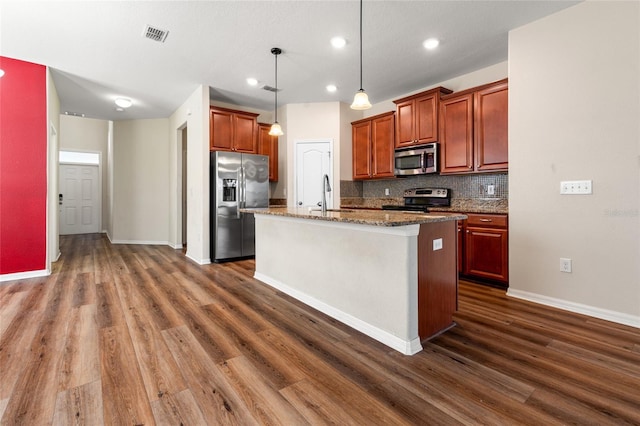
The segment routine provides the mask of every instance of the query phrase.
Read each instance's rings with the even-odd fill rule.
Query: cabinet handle
[[[482,222],[492,222],[492,219],[487,219],[483,218],[479,220]]]
[[[467,229],[466,233],[470,233],[469,229],[468,231]]]

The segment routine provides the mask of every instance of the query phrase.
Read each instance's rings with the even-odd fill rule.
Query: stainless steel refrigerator
[[[269,176],[268,163],[268,156],[260,155],[218,151],[211,152],[210,175],[211,231],[210,246],[212,262],[217,262],[240,258],[255,256],[255,220],[253,214],[241,213],[238,209],[245,208],[263,208],[268,207]]]

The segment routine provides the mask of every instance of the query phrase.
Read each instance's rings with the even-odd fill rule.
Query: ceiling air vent
[[[274,87],[267,85],[265,85],[261,88],[267,91],[273,92],[275,93],[276,91],[279,92],[283,89],[277,89]]]
[[[168,31],[160,29],[147,25],[144,31],[144,37],[158,42],[164,43],[168,35]]]

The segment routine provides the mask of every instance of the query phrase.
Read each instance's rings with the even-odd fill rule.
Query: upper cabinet
[[[269,135],[271,125],[262,123],[258,123],[258,154],[269,156],[269,181],[273,182],[278,181],[278,137],[276,136]]]
[[[506,171],[508,167],[508,81],[505,79],[500,81],[442,97],[440,108],[441,173],[445,174],[493,171]]]
[[[396,129],[395,148],[404,148],[439,141],[439,107],[441,96],[452,93],[451,90],[441,87],[436,88],[394,101],[396,105]]]
[[[395,126],[394,111],[352,122],[353,179],[369,179],[394,177],[394,142]]]
[[[257,118],[258,114],[215,107],[210,107],[210,150],[220,150],[250,153],[257,153]]]

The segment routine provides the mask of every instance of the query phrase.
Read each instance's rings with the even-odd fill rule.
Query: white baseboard
[[[185,254],[185,257],[196,263],[200,265],[204,265],[211,264],[211,260],[209,259],[197,259],[188,254]]]
[[[586,315],[605,320],[610,321],[629,326],[640,328],[640,316],[636,316],[586,305],[546,296],[519,290],[513,290],[509,289],[507,295],[513,297],[577,313]]]
[[[263,282],[308,305],[353,328],[378,341],[406,355],[412,355],[419,352],[423,349],[419,337],[408,341],[404,340],[349,314],[335,308],[317,299],[288,286],[272,278],[256,272],[254,278]]]
[[[17,273],[5,274],[0,275],[0,282],[10,281],[31,278],[47,276],[51,275],[51,271],[47,269],[41,270],[21,272]]]
[[[141,240],[113,240],[109,239],[112,244],[122,244],[143,245],[162,245],[171,246],[168,241],[163,241]]]

